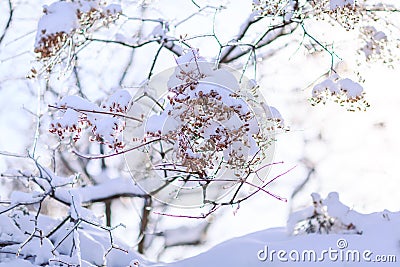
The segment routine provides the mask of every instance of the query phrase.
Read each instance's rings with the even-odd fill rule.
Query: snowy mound
[[[400,254],[399,248],[400,228],[396,226],[400,223],[400,213],[385,211],[368,214],[362,214],[357,212],[340,202],[337,193],[330,193],[326,199],[321,199],[318,194],[313,194],[313,206],[294,213],[290,216],[287,227],[268,229],[226,241],[199,255],[179,261],[170,263],[152,263],[143,259],[135,252],[125,249],[123,244],[118,244],[119,249],[113,249],[105,255],[107,266],[117,267],[136,266],[170,266],[179,267],[228,266],[232,267],[253,266],[367,266],[369,264],[375,266],[395,266]],[[54,248],[51,239],[46,239],[41,243],[35,238],[22,248],[18,257],[10,252],[21,245],[15,245],[25,239],[17,227],[12,226],[12,221],[3,215],[0,225],[2,232],[0,255],[0,267],[29,266],[63,266],[62,262],[71,262],[71,258],[66,255],[67,243],[60,247]],[[80,253],[82,266],[96,266],[96,262],[102,262],[104,248],[110,246],[107,233],[96,230],[91,226],[85,226],[79,232],[79,237],[74,238],[82,244]],[[93,249],[94,245],[100,249]]]
[[[400,222],[400,213],[385,211],[368,214],[362,214],[357,212],[340,202],[337,193],[330,193],[327,198],[322,200],[317,194],[313,194],[314,206],[305,209],[294,213],[290,216],[287,227],[269,229],[232,239],[218,245],[206,252],[195,257],[174,263],[155,266],[191,266],[195,267],[206,266],[228,266],[232,267],[253,266],[391,266],[397,266],[400,253],[399,245],[400,231],[398,226]]]

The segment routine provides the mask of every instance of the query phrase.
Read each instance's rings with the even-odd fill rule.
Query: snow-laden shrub
[[[173,145],[173,155],[171,159],[171,163],[184,167],[188,173],[198,174],[200,178],[211,178],[213,173],[218,173],[219,169],[228,168],[237,170],[236,176],[243,176],[245,171],[251,171],[251,166],[261,161],[269,143],[273,141],[273,131],[283,128],[283,121],[277,109],[267,107],[265,102],[259,102],[241,87],[236,77],[226,69],[212,69],[211,64],[200,57],[197,50],[192,49],[177,59],[177,66],[167,85],[168,91],[166,105],[160,114],[151,116],[146,123],[146,132],[149,137],[157,137]]]
[[[338,75],[335,74],[314,86],[312,93],[311,103],[314,105],[321,103],[325,104],[327,100],[332,100],[342,106],[346,107],[347,110],[352,111],[363,110],[364,112],[369,105],[368,103],[364,98],[364,94],[363,87],[358,83],[348,78],[341,79]]]
[[[144,87],[143,95],[151,99],[150,104],[143,101],[145,97],[138,97],[128,115],[138,117],[137,110],[141,110],[145,117],[143,125],[144,137],[138,135],[136,128],[138,123],[127,120],[129,131],[125,133],[124,137],[130,145],[125,148],[131,152],[124,154],[132,176],[147,192],[163,202],[183,206],[194,206],[210,204],[214,207],[224,204],[239,204],[241,198],[248,196],[245,192],[249,186],[251,192],[258,191],[270,192],[265,189],[267,182],[265,171],[272,160],[275,134],[284,130],[284,122],[277,108],[268,106],[265,100],[258,94],[255,82],[247,79],[237,72],[226,66],[216,67],[200,55],[197,49],[192,48],[176,59],[177,66],[154,76]],[[143,155],[132,151],[135,147],[143,149],[148,158],[143,160],[142,165],[148,166],[146,174],[135,172],[138,167],[136,163]],[[242,191],[244,183],[246,190]]]
[[[51,4],[43,6],[43,15],[39,21],[37,31],[34,49],[38,59],[43,62],[43,69],[38,72],[46,71],[50,72],[54,66],[60,62],[64,57],[69,61],[73,61],[73,56],[75,48],[80,46],[85,43],[86,34],[93,28],[109,24],[117,19],[122,12],[120,5],[114,4],[106,5],[102,2],[97,0],[71,0],[67,1],[58,1]],[[33,68],[31,75],[33,77],[37,75],[38,71]],[[72,64],[68,63],[69,67]]]

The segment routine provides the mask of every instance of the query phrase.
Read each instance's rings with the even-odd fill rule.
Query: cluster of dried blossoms
[[[380,61],[384,63],[391,63],[396,60],[396,56],[394,55],[393,50],[400,47],[399,44],[394,41],[389,41],[387,36],[383,31],[378,31],[375,27],[371,26],[365,26],[360,29],[361,39],[366,43],[360,50],[360,52],[364,53],[365,57],[367,61]]]
[[[347,78],[341,79],[338,75],[334,74],[320,83],[314,86],[312,93],[311,103],[314,105],[321,103],[325,104],[328,99],[330,99],[339,104],[346,107],[348,111],[365,110],[369,106],[368,102],[364,99],[364,95],[363,88],[360,84],[353,81]]]
[[[178,129],[169,132],[164,136],[169,140],[174,140],[177,144],[175,152],[176,160],[186,167],[188,171],[198,173],[204,177],[207,175],[205,170],[215,169],[214,165],[220,158],[219,152],[225,152],[224,158],[227,164],[235,168],[244,165],[248,159],[245,147],[249,149],[251,137],[249,139],[250,123],[253,117],[250,111],[246,113],[241,113],[241,105],[234,105],[228,106],[221,101],[222,97],[218,92],[220,88],[217,87],[204,94],[200,89],[197,97],[193,98],[189,97],[183,100],[174,97],[170,97],[171,103],[174,107],[174,110],[170,110],[169,115],[175,116],[179,116],[179,120],[183,122]],[[232,119],[238,120],[238,127],[225,127]]]
[[[253,0],[252,7],[253,5],[253,12],[256,12],[257,15],[262,16],[274,17],[275,16],[281,16],[285,14],[287,10],[295,1],[289,0],[284,1],[278,0]]]
[[[336,21],[343,27],[347,30],[351,30],[355,28],[355,25],[359,23],[362,17],[362,9],[355,2],[355,0],[312,0],[308,1],[312,7],[314,16],[318,19],[324,19],[328,16]]]
[[[294,13],[297,13],[300,17],[310,13],[318,19],[323,19],[330,18],[342,25],[346,30],[354,29],[354,26],[361,20],[362,14],[362,9],[355,2],[355,0],[309,0],[304,3],[300,4],[299,1],[287,0],[253,0],[252,7],[253,5],[253,11],[257,16],[276,17],[280,17],[282,16],[286,19],[291,19]],[[309,7],[313,8],[311,12],[308,11]]]
[[[130,106],[131,96],[126,90],[120,90],[115,93],[100,107],[78,96],[69,96],[65,97],[55,106],[58,110],[56,117],[51,123],[49,131],[59,136],[62,141],[67,137],[70,137],[74,143],[79,140],[83,131],[90,127],[92,135],[89,140],[105,144],[110,148],[116,151],[121,150],[124,146],[122,141],[121,134],[125,127],[124,115],[128,112]]]
[[[96,26],[106,25],[116,20],[121,13],[121,6],[113,4],[109,5],[100,4],[98,0],[71,0],[65,1],[55,2],[48,6],[44,6],[43,11],[44,14],[39,21],[34,50],[38,59],[44,63],[45,71],[51,71],[52,67],[64,58],[70,59],[73,50],[77,47],[83,44],[85,35],[90,29]],[[33,69],[33,76],[38,72]]]
[[[183,168],[186,172],[194,174],[201,178],[216,177],[220,172],[228,169],[234,171],[234,175],[241,177],[248,175],[252,171],[252,167],[259,163],[264,156],[264,152],[268,147],[268,142],[272,141],[273,135],[271,131],[283,127],[283,122],[278,112],[264,112],[260,104],[250,96],[245,94],[234,75],[225,69],[212,70],[211,65],[200,57],[197,50],[192,49],[184,55],[177,59],[177,66],[174,73],[168,81],[168,92],[166,104],[161,114],[151,116],[146,122],[146,131],[148,136],[162,138],[166,145],[171,147],[172,153],[168,163]],[[269,128],[264,126],[269,124]],[[258,112],[254,111],[258,108]]]

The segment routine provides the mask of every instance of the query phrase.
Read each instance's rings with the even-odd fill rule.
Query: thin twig
[[[307,32],[303,23],[301,23],[301,26],[303,30],[304,34],[305,35],[312,39],[315,42],[328,53],[330,54],[331,58],[331,68],[329,69],[333,70],[334,66],[334,57],[336,57],[340,60],[342,60],[335,52],[330,50],[320,42],[317,39]]]
[[[34,138],[31,150],[31,156],[34,157],[35,157],[35,155],[36,149],[40,134],[40,126],[41,108],[41,89],[39,84],[37,87],[37,103],[36,120],[36,124]]]
[[[161,140],[161,138],[158,138],[141,144],[128,149],[116,152],[111,154],[103,155],[85,155],[75,150],[72,152],[79,157],[92,160],[93,159],[101,159],[115,156],[127,153],[128,152],[133,151],[137,149],[147,145]]]
[[[198,8],[200,8],[200,6],[193,0],[190,1]]]
[[[162,42],[158,49],[154,57],[149,73],[147,78],[149,81],[153,73],[153,70],[155,66],[156,62],[161,51],[164,46],[164,45]]]
[[[178,214],[172,214],[161,212],[154,212],[154,214],[171,217],[182,218],[199,219],[204,219],[206,218],[213,213],[218,210],[221,206],[222,205],[213,205],[211,209],[206,213],[202,213],[201,215],[197,216],[186,215]]]
[[[48,105],[48,107],[57,109],[62,110],[72,109],[72,110],[83,113],[85,112],[90,113],[108,115],[122,117],[128,119],[135,120],[133,121],[143,122],[143,120],[130,116],[126,115],[122,113],[109,112],[107,111],[95,110],[81,109],[68,106],[64,106],[60,107],[61,106]]]
[[[27,155],[15,153],[6,151],[0,151],[0,155],[12,157],[23,158],[28,158],[29,156]]]
[[[4,31],[3,29],[3,33],[0,37],[0,45],[3,40],[7,32],[10,27],[14,12],[12,5],[11,0],[8,0],[9,12],[9,17],[6,24]]]

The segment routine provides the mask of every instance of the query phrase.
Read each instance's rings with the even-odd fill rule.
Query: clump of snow
[[[20,243],[24,241],[25,237],[23,233],[17,226],[13,220],[8,216],[4,214],[0,214],[0,244],[6,244],[10,245]]]
[[[39,265],[34,265],[30,262],[22,259],[17,259],[13,258],[15,259],[6,259],[2,262],[0,263],[0,267],[36,267]]]
[[[45,15],[39,20],[38,27],[35,44],[35,48],[38,48],[42,45],[44,45],[44,40],[50,36],[55,35],[62,33],[66,34],[73,31],[79,27],[79,21],[77,17],[76,10],[76,4],[70,2],[66,2],[55,2],[48,6],[47,5],[43,6],[43,12]]]
[[[365,110],[369,105],[364,98],[364,90],[362,86],[358,83],[348,78],[341,79],[337,74],[335,74],[315,85],[312,91],[312,96],[311,100],[313,105],[320,103],[325,104],[328,99],[332,99],[334,102],[338,103],[342,106],[346,106],[347,110],[353,111],[358,110]]]
[[[164,38],[169,31],[169,23],[166,21],[162,21],[164,20],[160,19],[160,24],[156,25],[153,29],[150,34],[150,37],[162,37]]]
[[[364,41],[364,45],[360,48],[360,52],[364,53],[366,61],[381,61],[384,63],[388,63],[392,64],[396,59],[398,59],[397,55],[394,55],[393,52],[398,44],[396,41],[389,40],[385,32],[377,30],[374,26],[365,26],[360,29],[361,36],[360,34],[360,38]]]
[[[363,87],[359,84],[351,80],[351,79],[346,78],[341,80],[337,83],[341,91],[345,93],[349,99],[356,99],[362,95],[363,91]]]
[[[44,265],[49,263],[49,259],[53,258],[54,255],[53,255],[52,251],[54,247],[50,240],[48,238],[44,238],[40,239],[38,238],[34,238],[24,246],[20,252],[20,254],[34,255],[34,264],[40,266]]]
[[[181,56],[176,59],[176,64],[179,66],[175,68],[173,75],[172,74],[167,83],[168,88],[176,88],[180,86],[189,82],[194,82],[202,78],[209,76],[213,71],[210,65],[204,58],[199,55],[199,51],[193,47]]]
[[[67,96],[63,98],[57,103],[56,108],[59,109],[57,116],[50,124],[50,132],[56,134],[63,140],[68,133],[72,134],[72,140],[75,142],[80,139],[82,131],[87,128],[91,128],[92,134],[91,140],[106,144],[114,150],[118,150],[124,147],[122,140],[121,134],[125,127],[124,115],[128,112],[131,106],[131,101],[132,97],[127,90],[118,90],[110,96],[106,102],[99,106],[89,101],[78,96]]]
[[[285,126],[284,120],[278,109],[272,106],[268,106],[268,105],[262,102],[261,104],[266,115],[266,117],[270,123],[269,124],[269,129],[274,130],[278,128],[279,129],[283,129]]]
[[[28,203],[36,203],[43,199],[43,195],[39,192],[35,192],[35,191],[27,193],[26,192],[14,191],[11,194],[10,198],[11,202],[11,205],[14,205]]]
[[[118,90],[110,96],[106,102],[102,104],[102,108],[111,112],[117,112],[126,113],[129,109],[132,103],[131,101],[132,97],[130,93],[126,90],[122,89]]]
[[[333,10],[337,9],[338,8],[343,8],[347,6],[354,6],[355,3],[354,0],[330,0],[330,9]]]
[[[97,0],[77,0],[73,1],[58,1],[51,4],[43,6],[43,15],[38,23],[37,32],[35,41],[34,50],[39,60],[48,63],[46,67],[46,71],[50,71],[52,67],[56,64],[55,60],[66,56],[61,54],[69,49],[73,50],[76,46],[77,47],[83,44],[81,37],[85,35],[89,30],[97,25],[105,25],[117,19],[122,12],[120,5],[115,4],[111,4],[107,6],[103,3]],[[36,69],[31,75],[37,75]]]
[[[61,99],[57,104],[57,107],[61,108],[65,108],[72,107],[76,109],[91,110],[97,111],[98,109],[97,105],[79,96],[73,95],[71,96],[66,96]]]

